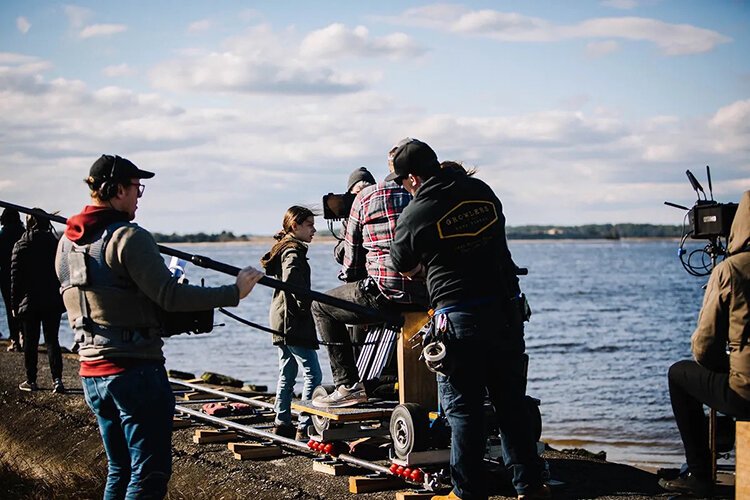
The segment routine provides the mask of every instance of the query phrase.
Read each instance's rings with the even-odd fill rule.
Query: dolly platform
[[[397,361],[399,401],[386,401],[372,400],[359,405],[342,408],[316,408],[311,401],[294,401],[291,408],[301,413],[309,413],[312,417],[314,431],[310,435],[312,440],[320,442],[356,440],[360,438],[378,436],[385,437],[390,436],[393,441],[396,456],[403,457],[426,448],[429,434],[429,412],[437,408],[437,386],[436,377],[419,358],[420,353],[419,344],[412,341],[429,320],[426,312],[409,312],[404,314],[404,325],[400,334],[381,328],[372,329],[367,338],[368,345],[363,350],[357,363],[363,381],[378,378],[395,352]],[[318,386],[313,393],[312,399],[327,395],[333,390],[334,386]]]

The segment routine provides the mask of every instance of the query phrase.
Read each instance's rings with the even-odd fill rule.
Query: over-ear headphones
[[[115,180],[115,171],[117,163],[119,156],[115,155],[113,159],[112,167],[109,174],[107,178],[105,178],[98,190],[103,200],[108,200],[115,197],[117,194],[118,184]]]

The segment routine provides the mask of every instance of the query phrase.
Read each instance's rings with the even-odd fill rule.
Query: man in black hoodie
[[[11,302],[11,290],[10,273],[12,253],[14,245],[21,237],[24,232],[24,227],[21,221],[18,211],[7,207],[0,216],[0,289],[4,302],[5,307],[10,340],[7,351],[21,351],[21,344],[19,334],[21,329],[20,322],[13,316]]]
[[[525,368],[523,316],[516,268],[507,245],[502,205],[490,187],[480,180],[470,176],[462,169],[441,168],[435,153],[426,143],[408,138],[401,141],[388,157],[392,172],[386,179],[401,185],[415,197],[399,218],[390,254],[394,268],[406,277],[426,276],[435,329],[446,347],[448,360],[438,376],[440,401],[451,428],[451,476],[454,490],[447,496],[438,499],[482,499],[488,496],[483,460],[486,444],[484,425],[484,401],[488,393],[496,411],[506,465],[513,471],[513,482],[521,500],[550,498],[550,490],[542,481],[543,462],[537,455],[525,398]]]

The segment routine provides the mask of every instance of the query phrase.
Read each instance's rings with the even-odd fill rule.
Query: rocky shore
[[[77,373],[78,363],[75,355],[64,355],[64,381],[69,390],[65,395],[53,395],[46,357],[40,352],[38,381],[41,391],[30,393],[18,391],[18,384],[24,379],[23,354],[5,352],[6,342],[0,340],[0,499],[101,498],[106,475],[106,460],[95,420],[84,402]],[[174,472],[171,480],[168,499],[227,499],[244,498],[267,499],[340,499],[353,497],[348,491],[348,478],[330,476],[313,471],[311,457],[287,452],[282,459],[251,461],[234,460],[224,444],[194,444],[192,439],[194,428],[175,430],[173,441]],[[655,474],[629,466],[607,462],[585,452],[564,452],[549,450],[545,452],[553,479],[566,483],[555,490],[555,499],[593,498],[640,499],[670,496],[658,487]],[[394,499],[394,491],[356,495],[368,499]]]

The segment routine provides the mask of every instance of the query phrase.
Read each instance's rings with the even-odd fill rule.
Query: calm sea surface
[[[595,452],[605,450],[610,460],[630,463],[679,465],[683,460],[680,440],[672,417],[665,373],[672,362],[690,357],[689,342],[703,295],[705,279],[690,277],[676,259],[676,241],[618,241],[550,242],[510,241],[510,247],[517,265],[528,268],[530,275],[520,278],[534,313],[526,329],[527,349],[530,359],[528,394],[540,399],[544,423],[543,439],[556,447],[582,447]],[[216,320],[226,324],[209,335],[174,337],[166,341],[167,367],[201,374],[204,370],[228,374],[255,384],[267,384],[273,391],[277,378],[277,349],[273,347],[268,334],[243,326],[217,312]],[[237,266],[258,265],[266,244],[236,244],[179,245],[175,247]],[[331,243],[321,242],[310,246],[313,289],[323,291],[338,285]],[[266,325],[272,290],[259,285],[233,312],[257,323]],[[207,285],[227,284],[232,278],[190,265],[186,271],[193,284],[205,278]],[[72,345],[72,335],[64,317],[61,338],[63,345]],[[319,352],[326,382],[332,380],[324,348]],[[45,360],[40,357],[40,377],[45,375]]]

